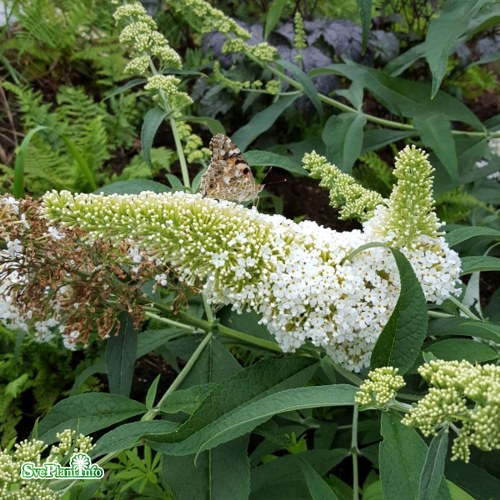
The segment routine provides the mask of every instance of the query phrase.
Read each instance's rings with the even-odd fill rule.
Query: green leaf
[[[70,390],[69,395],[72,396],[80,392],[79,390],[85,381],[91,376],[95,374],[107,373],[107,366],[105,362],[97,357],[96,362],[86,368],[78,374],[74,381],[73,385]]]
[[[432,83],[432,99],[436,95],[448,68],[447,64],[450,53],[453,48],[456,41],[466,30],[471,20],[475,15],[489,0],[448,0],[444,4],[443,9],[439,17],[431,21],[428,31],[425,43],[426,58],[428,62],[433,78]]]
[[[322,137],[327,149],[327,158],[344,172],[348,173],[352,173],[352,168],[361,151],[363,140],[363,129],[366,123],[366,116],[362,114],[344,113],[339,115],[332,115],[328,120],[323,128]]]
[[[158,348],[164,345],[171,340],[186,335],[186,330],[173,327],[154,330],[147,330],[138,334],[137,358],[141,357]]]
[[[208,128],[211,134],[215,135],[219,133],[225,134],[225,129],[222,123],[218,120],[214,118],[202,116],[203,117],[198,117],[189,115],[179,117],[179,121],[186,121],[191,123],[195,123],[203,125]]]
[[[394,77],[398,76],[402,73],[408,68],[412,66],[414,62],[421,58],[425,56],[425,46],[423,42],[419,44],[414,46],[401,54],[387,64],[384,69],[384,72]]]
[[[458,244],[473,238],[480,237],[490,239],[500,239],[500,232],[499,230],[487,227],[475,226],[464,226],[453,230],[446,234],[445,238],[450,247],[452,247]]]
[[[281,16],[283,10],[288,0],[277,0],[272,2],[266,17],[266,20],[264,32],[264,40],[267,40],[268,36],[272,32],[279,20]]]
[[[365,52],[367,47],[368,39],[370,32],[371,18],[371,14],[372,0],[356,0],[361,21],[362,31],[362,49],[363,53]]]
[[[277,457],[273,460],[251,469],[251,475],[252,499],[277,499],[310,498],[309,489],[302,472],[302,461],[307,461],[320,476],[324,476],[334,467],[350,455],[347,449],[338,449],[332,450],[315,449],[303,452],[298,455],[286,455]]]
[[[229,414],[247,406],[250,401],[263,398],[269,394],[298,385],[303,385],[311,376],[316,367],[316,362],[312,359],[287,357],[267,359],[258,362],[224,380],[218,389],[211,392],[192,416],[179,430],[175,435],[166,435],[164,441],[169,442],[180,441],[198,433],[221,419],[225,419]],[[193,451],[187,453],[192,453],[198,450],[196,446]]]
[[[384,496],[388,499],[409,499],[418,497],[419,479],[426,454],[426,445],[414,429],[403,425],[400,421],[401,417],[397,414],[392,412],[382,412],[381,419],[381,432],[383,440],[380,444],[379,460],[380,466],[380,474]]]
[[[119,394],[123,396],[129,396],[131,390],[133,379],[137,348],[137,332],[133,325],[133,319],[129,313],[121,313],[119,318],[120,322],[119,330],[117,335],[113,332],[107,340],[105,355],[105,359],[108,369],[107,369],[109,388],[110,392],[114,394]]]
[[[189,414],[193,413],[198,408],[201,403],[215,388],[217,384],[211,383],[196,385],[183,390],[177,390],[164,399],[159,409],[165,413],[172,413],[183,412]]]
[[[442,336],[451,335],[460,336],[477,337],[500,343],[500,325],[484,321],[471,320],[467,318],[452,317],[450,318],[440,318],[431,321],[429,325],[428,336]]]
[[[158,107],[155,107],[149,110],[144,119],[141,132],[141,141],[144,159],[148,165],[152,166],[150,153],[157,130],[164,120],[168,113]]]
[[[12,397],[13,398],[17,397],[24,391],[32,385],[31,383],[29,374],[25,373],[10,381],[7,385],[3,385],[4,394]],[[1,404],[5,404],[4,402]]]
[[[286,96],[280,96],[273,104],[262,111],[254,115],[251,120],[232,135],[233,142],[237,144],[240,150],[243,151],[261,134],[269,129],[284,111],[286,109],[300,96],[298,95],[288,95]]]
[[[149,388],[146,397],[146,406],[149,411],[153,408],[155,399],[157,394],[158,384],[160,380],[161,375],[159,374],[155,379]]]
[[[274,415],[295,410],[312,408],[350,405],[354,404],[354,397],[357,391],[356,387],[343,384],[322,386],[289,389],[272,394],[248,404],[244,404],[225,414],[197,431],[180,443],[165,444],[157,446],[155,442],[150,443],[152,447],[168,454],[182,455],[196,452],[199,453],[252,431],[259,425],[270,419]],[[200,405],[199,412],[210,397],[210,396]],[[176,439],[175,434],[170,434],[169,439]],[[164,439],[156,437],[153,441],[161,441]]]
[[[91,454],[92,458],[111,453],[116,453],[133,447],[141,443],[141,438],[147,434],[157,434],[175,430],[180,424],[177,422],[172,422],[165,420],[156,420],[152,421],[142,421],[124,424],[106,433],[95,443],[96,445]]]
[[[432,440],[427,451],[420,478],[418,496],[419,500],[431,500],[437,497],[438,492],[444,478],[445,463],[448,446],[448,442],[449,436],[448,429],[443,428]]]
[[[212,338],[209,344],[198,359],[195,365],[180,385],[179,389],[186,389],[195,385],[200,385],[210,383],[226,382],[228,378],[243,372],[243,368],[225,346],[216,338]],[[188,359],[197,347],[201,337],[192,339],[192,335],[187,339],[180,339],[178,342],[190,343],[189,353],[177,353],[177,357],[184,359]],[[170,343],[169,349],[172,349],[172,345],[175,341]]]
[[[24,188],[24,178],[25,160],[28,148],[33,137],[40,131],[49,128],[44,126],[39,126],[29,131],[24,138],[17,151],[14,169],[14,173],[12,193],[15,198],[19,198],[24,197],[25,193]]]
[[[446,484],[450,493],[451,500],[474,500],[474,498],[468,494],[462,489],[447,479]]]
[[[183,191],[184,187],[181,181],[176,175],[170,174],[166,174],[166,176],[168,180],[169,181],[173,191]]]
[[[389,144],[391,144],[411,136],[415,132],[398,130],[380,129],[373,129],[369,130],[365,130],[363,137],[362,153],[371,151],[375,151]]]
[[[453,181],[458,179],[458,165],[457,156],[455,148],[455,143],[451,131],[451,126],[449,121],[446,116],[440,113],[435,113],[424,116],[415,117],[413,121],[415,127],[418,131],[425,146],[430,147],[444,166]]]
[[[474,464],[466,464],[458,460],[446,463],[446,474],[447,478],[467,492],[476,500],[490,500],[496,497],[500,489],[500,479],[489,473],[482,468]]]
[[[400,276],[401,291],[394,310],[379,338],[374,348],[371,359],[371,369],[386,366],[398,367],[401,373],[405,373],[413,364],[419,353],[426,334],[428,318],[426,300],[419,282],[411,266],[402,253],[395,249],[391,249],[397,264]]]
[[[489,271],[500,271],[500,258],[489,256],[471,256],[467,257],[464,257],[461,259],[462,263],[462,270],[461,275],[469,274],[474,272]]]
[[[479,130],[484,128],[481,122],[472,111],[457,99],[441,91],[431,100],[431,90],[429,86],[423,83],[392,77],[383,72],[350,62],[343,64],[336,64],[310,72],[310,74],[339,74],[362,85],[370,91],[390,112],[400,116],[412,118],[419,116],[425,116],[430,113],[440,113],[445,115],[448,120],[466,123]]]
[[[65,144],[68,151],[75,161],[82,175],[87,181],[88,184],[92,190],[97,190],[97,185],[92,170],[89,165],[87,161],[72,141],[68,138],[62,135],[61,137]]]
[[[56,433],[61,432],[65,429],[73,429],[86,435],[145,412],[146,408],[144,404],[119,395],[100,393],[87,393],[64,399],[54,406],[40,423],[38,428],[39,438],[49,445],[57,440]]]
[[[468,339],[446,339],[434,343],[424,350],[430,352],[437,358],[449,361],[450,360],[466,360],[472,363],[479,363],[498,359],[498,353],[491,347],[489,345]]]
[[[245,153],[245,158],[250,166],[269,166],[278,167],[290,172],[293,173],[305,176],[307,172],[299,163],[287,157],[274,153],[258,150],[252,150]]]
[[[164,468],[163,473],[166,482],[171,488],[176,500],[210,499],[233,500],[248,500],[250,493],[250,468],[247,450],[248,446],[248,438],[240,438],[201,455],[194,466],[192,456],[174,457],[162,456]]]
[[[331,500],[337,500],[338,498],[330,487],[308,462],[305,460],[301,460],[300,463],[301,468],[306,480],[307,484],[309,490],[310,498],[314,499]]]
[[[141,84],[147,82],[147,78],[137,78],[129,81],[123,85],[114,90],[107,93],[106,94],[103,100],[106,100],[111,98],[124,92],[129,89]]]
[[[306,96],[310,99],[318,114],[320,118],[323,116],[323,107],[318,93],[315,86],[310,77],[305,74],[299,67],[292,63],[284,60],[274,62],[283,69],[288,71],[296,81],[302,85],[303,91]]]
[[[94,193],[98,194],[100,193],[107,194],[139,194],[144,191],[151,191],[156,193],[171,192],[170,188],[158,182],[147,179],[130,179],[132,180],[119,181],[102,187],[95,190]]]

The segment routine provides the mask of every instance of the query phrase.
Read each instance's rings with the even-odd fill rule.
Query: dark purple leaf
[[[323,38],[335,51],[338,56],[352,60],[359,60],[362,54],[362,34],[360,26],[348,20],[336,20],[329,23],[328,27],[323,32]]]
[[[369,43],[370,47],[374,52],[375,57],[380,59],[383,63],[387,63],[399,55],[399,41],[394,33],[381,30],[373,30],[370,35],[370,39]]]
[[[284,23],[273,32],[276,33],[282,36],[292,44],[295,36],[295,33],[293,23],[289,22],[285,22],[287,23]]]
[[[491,36],[487,36],[479,40],[476,44],[475,49],[480,58],[496,52],[500,50],[500,35],[495,34]]]

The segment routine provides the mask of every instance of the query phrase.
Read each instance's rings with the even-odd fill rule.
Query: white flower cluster
[[[500,138],[493,138],[488,141],[488,147],[491,154],[500,157]],[[496,171],[488,175],[487,178],[491,180],[496,180],[500,182],[500,171]],[[483,168],[489,165],[488,161],[483,159],[476,162],[476,168]]]
[[[13,287],[21,287],[28,283],[30,277],[19,270],[24,258],[24,247],[17,238],[13,240],[6,240],[6,249],[0,252],[0,322],[11,329],[27,332],[32,329],[34,333],[34,340],[41,343],[46,343],[53,339],[58,331],[62,334],[63,328],[55,316],[40,319],[36,319],[31,310],[22,312],[14,300],[11,292]],[[25,228],[29,228],[25,214],[20,214],[18,201],[11,197],[5,197],[0,200],[0,211],[7,212],[13,217],[19,218]],[[47,236],[58,241],[64,237],[55,227],[49,225]],[[54,312],[57,313],[57,304],[54,304]],[[67,336],[63,336],[65,344]],[[65,292],[61,288],[60,293]]]
[[[367,249],[346,260],[350,253],[362,245],[375,241],[370,230],[376,221],[365,230],[340,233],[308,221],[297,224],[278,215],[265,215],[229,202],[203,199],[198,195],[179,193],[158,194],[147,192],[136,195],[93,195],[50,192],[44,198],[46,214],[51,219],[88,232],[91,238],[119,241],[126,237],[131,238],[137,247],[175,267],[185,281],[190,282],[197,278],[205,281],[204,292],[211,303],[231,304],[236,311],[252,308],[262,315],[262,320],[284,351],[293,351],[309,340],[315,345],[323,347],[334,360],[351,370],[359,371],[368,365],[373,347],[395,306],[400,290],[398,271],[390,250],[380,247]],[[460,260],[441,238],[424,239],[410,249],[400,249],[411,262],[428,300],[440,302],[454,293],[460,270]]]

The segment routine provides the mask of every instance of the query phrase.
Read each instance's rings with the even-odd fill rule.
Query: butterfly
[[[222,134],[217,134],[210,140],[211,159],[208,169],[201,179],[201,192],[203,197],[208,197],[220,200],[226,200],[238,202],[250,201],[256,198],[265,185],[256,183],[250,168],[238,147],[226,136]]]

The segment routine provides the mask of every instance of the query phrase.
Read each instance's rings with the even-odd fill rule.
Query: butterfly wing
[[[210,140],[211,158],[209,167],[206,173],[202,176],[201,183],[201,191],[203,196],[219,199],[239,202],[246,201],[250,201],[257,197],[259,192],[263,189],[264,185],[256,184],[250,168],[246,162],[239,148],[226,136],[222,134],[218,134]]]

